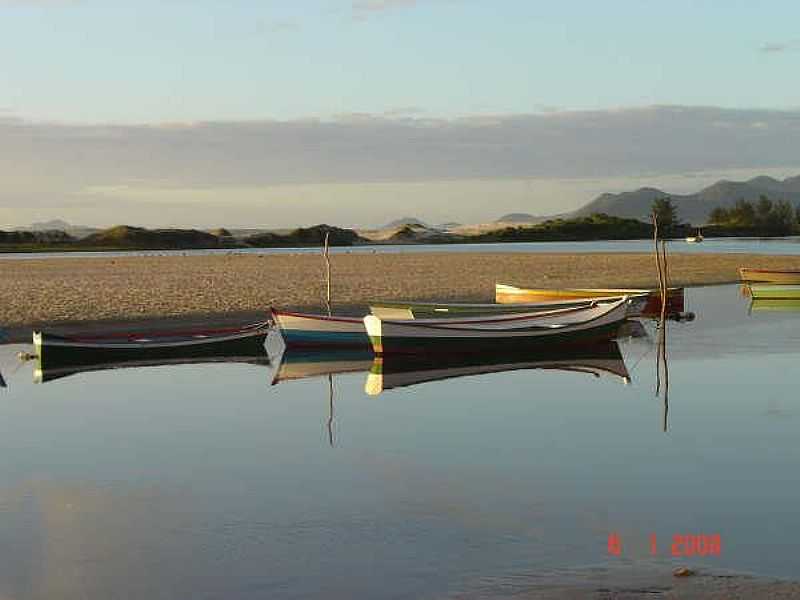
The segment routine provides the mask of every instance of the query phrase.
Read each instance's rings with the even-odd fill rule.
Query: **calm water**
[[[356,371],[333,376],[333,446],[329,442],[328,377],[271,381],[335,367],[300,361],[271,366],[240,364],[194,365],[88,372],[34,385],[32,364],[15,367],[17,346],[0,346],[0,368],[9,386],[0,393],[0,598],[421,598],[511,594],[563,569],[649,559],[648,535],[656,533],[660,558],[667,563],[674,533],[720,533],[722,554],[700,564],[779,576],[800,573],[800,436],[800,398],[795,385],[800,346],[800,312],[749,312],[736,287],[691,289],[686,302],[698,320],[669,326],[669,431],[663,432],[664,403],[655,396],[655,357],[651,338],[628,339],[619,345],[632,382],[624,384],[618,361],[599,376],[576,369],[527,369],[448,379],[366,394],[368,357],[340,356],[336,369]],[[620,535],[623,557],[608,556],[608,533]]]
[[[384,245],[331,248],[331,253],[405,253],[428,252],[540,252],[544,253],[555,252],[581,253],[592,252],[612,253],[617,252],[652,252],[652,240],[623,240],[619,241],[554,242],[497,243],[489,244],[442,244]],[[800,236],[780,238],[707,238],[702,244],[688,244],[681,240],[670,243],[671,251],[691,253],[745,253],[779,255],[800,255]],[[39,258],[95,257],[101,258],[132,256],[243,254],[279,254],[320,253],[320,248],[300,248],[244,249],[223,249],[172,251],[114,252],[18,253],[0,253],[0,260],[25,260]]]

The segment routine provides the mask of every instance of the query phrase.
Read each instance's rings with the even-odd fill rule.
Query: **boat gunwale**
[[[453,321],[449,319],[425,320],[400,320],[382,319],[374,315],[369,315],[364,318],[366,326],[366,319],[371,318],[392,326],[453,332],[473,332],[481,334],[490,334],[492,338],[503,334],[518,333],[529,333],[546,332],[561,333],[580,328],[606,317],[613,312],[622,308],[626,310],[630,301],[629,297],[625,297],[612,305],[598,315],[586,320],[567,324],[548,326],[533,326],[529,328],[520,327],[513,329],[484,330],[471,328],[454,328],[446,325],[476,324],[526,320],[534,320],[543,316],[554,316],[553,313],[537,313],[520,315],[507,319],[498,319],[475,321]],[[568,312],[575,312],[589,309],[582,308],[578,309],[567,309],[567,311],[555,311],[555,316]]]

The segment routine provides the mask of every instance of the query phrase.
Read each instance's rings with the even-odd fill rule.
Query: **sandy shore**
[[[0,327],[19,327],[46,323],[151,318],[171,316],[196,317],[221,314],[233,319],[260,314],[272,303],[284,307],[318,309],[324,298],[324,265],[319,255],[298,254],[294,255],[242,255],[0,260]],[[371,299],[393,299],[493,301],[495,282],[544,287],[571,286],[601,287],[624,286],[656,286],[657,278],[653,256],[645,254],[530,254],[488,253],[428,253],[420,254],[345,254],[332,256],[334,304],[341,311],[365,305]],[[671,256],[671,282],[680,285],[736,282],[738,266],[800,268],[800,257],[733,255],[676,255]]]
[[[800,583],[719,571],[699,569],[689,577],[674,577],[672,567],[656,567],[637,565],[604,568],[567,570],[547,575],[538,574],[529,584],[517,580],[519,576],[512,581],[484,579],[475,589],[449,597],[461,600],[499,600],[503,598],[513,598],[517,600],[757,600],[792,600],[800,598]]]

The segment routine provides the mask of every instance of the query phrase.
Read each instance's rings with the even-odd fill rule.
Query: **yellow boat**
[[[562,289],[535,289],[521,288],[509,285],[497,283],[495,297],[496,303],[507,304],[545,302],[607,297],[634,296],[644,294],[648,295],[648,300],[641,314],[645,316],[653,316],[660,314],[661,306],[660,291],[648,289],[597,289],[593,288],[581,289],[570,288]],[[684,288],[669,288],[667,299],[667,312],[671,314],[684,312]]]
[[[755,269],[743,267],[739,269],[740,279],[746,282],[758,282],[788,284],[800,284],[800,270],[779,270]]]

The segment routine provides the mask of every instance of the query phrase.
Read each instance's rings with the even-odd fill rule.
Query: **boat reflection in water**
[[[297,349],[287,348],[274,362],[275,367],[272,385],[276,385],[283,382],[301,379],[322,377],[343,374],[369,371],[373,362],[373,352],[368,349],[354,350],[330,348],[326,350],[306,351]]]
[[[521,370],[545,370],[584,374],[596,378],[607,376],[618,379],[623,383],[630,383],[630,377],[618,345],[615,341],[580,345],[574,345],[564,349],[541,350],[486,354],[476,353],[461,354],[399,355],[376,356],[365,384],[365,392],[370,395],[376,395],[392,389],[455,378]]]
[[[800,312],[800,299],[756,299],[752,300],[750,307],[750,312]]]
[[[101,336],[62,336],[44,333],[34,333],[34,343],[36,358],[34,377],[35,383],[43,383],[80,373],[125,368],[133,368],[208,363],[240,363],[269,365],[270,361],[264,344],[269,328],[264,322],[242,327],[212,330],[135,334],[126,333]]]

